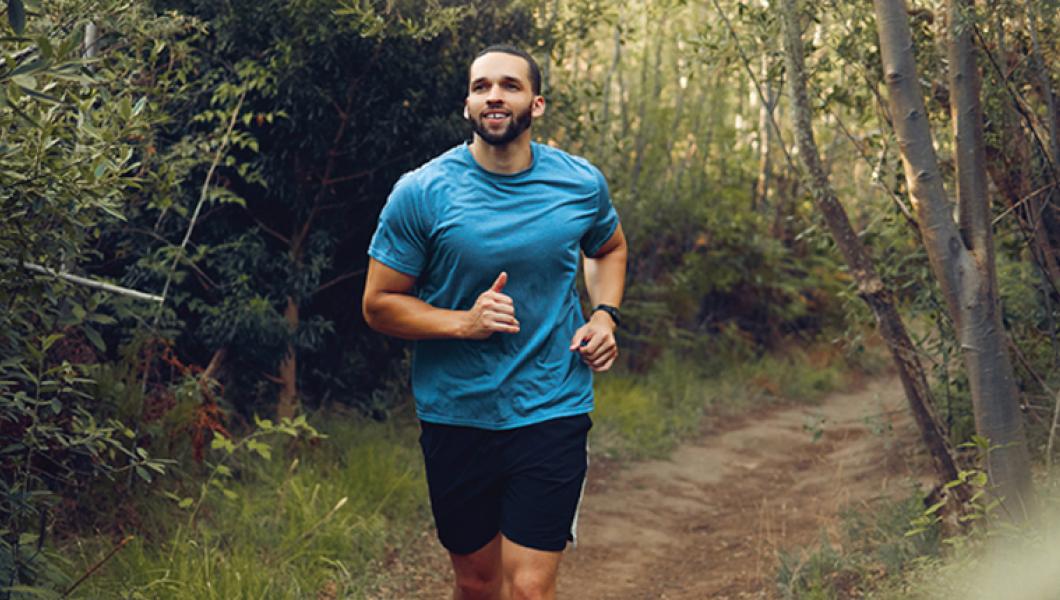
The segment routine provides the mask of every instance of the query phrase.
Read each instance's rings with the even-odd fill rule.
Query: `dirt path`
[[[623,468],[600,462],[593,464],[580,518],[578,548],[566,554],[560,575],[559,598],[589,600],[777,598],[775,579],[778,551],[815,543],[824,531],[834,532],[842,507],[883,497],[908,494],[911,479],[926,479],[928,471],[897,379],[880,379],[858,391],[828,396],[821,405],[765,410],[717,424],[694,443],[681,446],[668,459],[642,462]],[[417,561],[418,566],[394,565],[402,585],[380,596],[390,598],[446,598],[447,563],[439,553]]]

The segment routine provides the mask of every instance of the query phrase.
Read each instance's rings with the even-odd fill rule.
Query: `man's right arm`
[[[501,292],[507,281],[507,273],[501,273],[489,289],[480,294],[472,308],[465,311],[436,308],[410,294],[416,279],[370,257],[362,303],[362,312],[368,325],[379,332],[399,338],[412,340],[429,339],[484,339],[496,332],[519,333],[519,324],[515,317],[514,305],[510,297]]]

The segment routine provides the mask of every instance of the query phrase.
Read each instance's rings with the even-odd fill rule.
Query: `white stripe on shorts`
[[[577,530],[578,518],[588,479],[588,469],[590,460],[589,453],[589,441],[587,436],[586,441],[586,473],[582,484],[580,493],[573,520],[572,521],[570,533],[572,544],[572,548],[577,548]]]

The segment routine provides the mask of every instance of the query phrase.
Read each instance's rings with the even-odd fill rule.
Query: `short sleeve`
[[[427,242],[431,233],[431,222],[421,189],[414,179],[406,175],[399,180],[392,191],[380,215],[379,221],[368,250],[369,256],[389,267],[408,275],[418,277],[426,266],[428,254]]]
[[[592,168],[598,182],[598,190],[596,200],[596,212],[592,223],[580,241],[581,248],[586,256],[593,257],[599,250],[613,235],[619,223],[619,218],[613,206],[606,181],[598,169]]]

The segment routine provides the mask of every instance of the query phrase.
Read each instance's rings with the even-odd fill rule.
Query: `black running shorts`
[[[424,454],[431,505],[441,544],[453,554],[468,554],[482,548],[500,532],[517,544],[544,551],[561,551],[574,537],[577,511],[587,470],[587,435],[592,423],[587,413],[547,421],[511,430],[493,430],[421,422],[422,431],[420,441]]]

